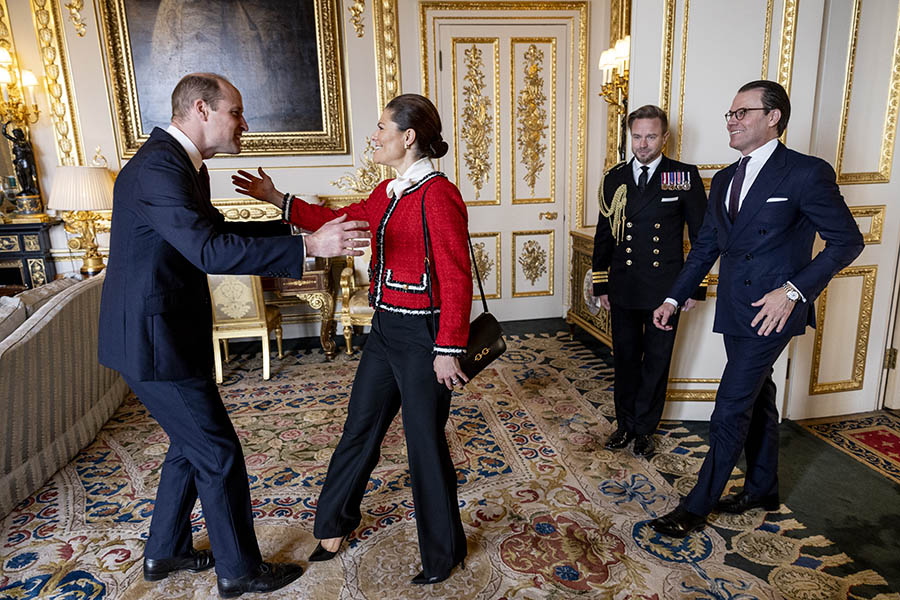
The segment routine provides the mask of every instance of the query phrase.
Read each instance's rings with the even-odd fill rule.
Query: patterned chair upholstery
[[[341,319],[347,354],[353,354],[352,336],[356,327],[371,326],[374,310],[369,306],[368,295],[369,284],[368,277],[368,270],[371,254],[371,247],[366,247],[364,255],[357,257],[346,256],[347,265],[342,271],[340,281],[342,298]]]
[[[282,337],[281,314],[278,308],[264,305],[261,277],[252,275],[208,275],[208,284],[212,301],[213,319],[213,340],[216,377],[216,383],[222,383],[223,379],[222,358],[220,342],[224,345],[226,363],[228,359],[227,339],[254,337],[260,337],[262,341],[263,367],[263,379],[267,381],[270,377],[269,337],[273,329],[276,335],[278,357],[282,358]]]

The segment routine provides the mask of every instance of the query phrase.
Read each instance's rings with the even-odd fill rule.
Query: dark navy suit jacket
[[[248,237],[290,232],[283,223],[228,223],[210,202],[208,184],[198,174],[182,146],[165,131],[155,127],[149,139],[121,171],[116,180],[110,235],[110,253],[100,309],[99,362],[137,381],[174,380],[212,376],[212,318],[206,274],[257,274],[276,277],[302,277],[303,247],[301,237]]]
[[[756,337],[758,328],[749,325],[760,309],[750,304],[790,280],[806,298],[806,303],[798,302],[781,333],[772,332],[769,337],[802,335],[807,325],[815,326],[814,301],[835,274],[852,262],[863,249],[863,238],[837,186],[833,169],[824,160],[793,151],[779,144],[754,181],[733,224],[727,214],[725,196],[737,166],[737,162],[716,173],[712,181],[708,205],[702,228],[669,295],[681,305],[721,256],[720,263],[714,331],[735,336]],[[812,248],[817,231],[826,246],[812,259]]]

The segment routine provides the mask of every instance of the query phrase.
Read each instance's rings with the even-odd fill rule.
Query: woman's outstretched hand
[[[434,360],[434,370],[438,381],[447,387],[448,389],[453,390],[455,386],[460,386],[469,381],[465,374],[461,370],[458,359],[452,356],[442,355],[437,355]]]
[[[232,182],[237,192],[254,198],[258,200],[268,202],[282,209],[283,201],[283,194],[276,189],[270,177],[269,177],[260,166],[258,169],[259,177],[256,176],[249,172],[243,170],[239,170],[236,175],[232,175]]]

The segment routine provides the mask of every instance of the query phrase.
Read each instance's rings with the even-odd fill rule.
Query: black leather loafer
[[[706,524],[706,520],[705,516],[697,515],[686,510],[679,506],[668,514],[650,521],[649,525],[657,532],[671,537],[682,538],[686,536],[690,533],[702,529]]]
[[[429,585],[439,583],[449,578],[454,567],[451,567],[448,571],[442,574],[426,577],[423,570],[411,580],[411,584],[422,585]],[[465,568],[465,562],[463,559],[459,564],[464,571]]]
[[[641,457],[646,457],[652,454],[655,449],[655,443],[652,434],[638,434],[635,438],[633,449],[634,455]]]
[[[766,496],[759,498],[754,498],[743,492],[726,498],[719,501],[716,506],[716,511],[734,514],[739,514],[755,508],[762,508],[766,511],[775,511],[779,509],[780,505],[780,501],[777,494]]]
[[[277,590],[284,587],[299,578],[304,571],[300,565],[289,563],[274,563],[262,562],[254,572],[243,577],[230,579],[219,576],[217,580],[218,593],[221,598],[234,598],[246,593],[262,593]]]
[[[611,450],[616,450],[624,448],[636,436],[632,433],[618,428],[608,439],[604,445],[605,448]]]
[[[204,571],[214,566],[215,561],[211,550],[206,549],[202,550],[192,550],[190,554],[184,556],[159,559],[143,558],[143,576],[146,581],[158,581],[166,578],[169,574],[177,571],[186,570],[194,573]]]

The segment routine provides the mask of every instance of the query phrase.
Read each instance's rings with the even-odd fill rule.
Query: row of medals
[[[661,189],[668,191],[677,190],[686,191],[690,189],[691,185],[689,172],[664,172],[660,174],[661,176]]]

